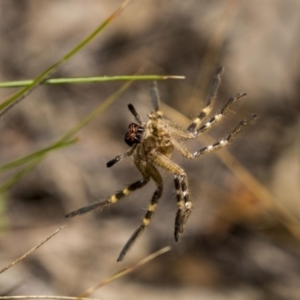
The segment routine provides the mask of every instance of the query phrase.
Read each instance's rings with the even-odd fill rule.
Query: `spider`
[[[243,127],[247,125],[256,118],[256,114],[253,114],[240,121],[227,137],[213,144],[196,151],[193,153],[188,150],[183,143],[184,141],[194,139],[208,130],[221,121],[232,105],[239,99],[245,96],[245,93],[239,93],[230,98],[221,111],[201,126],[202,121],[209,113],[221,82],[221,76],[223,72],[223,67],[220,67],[217,71],[211,84],[207,98],[207,105],[192,122],[186,130],[169,119],[165,118],[159,107],[160,100],[156,83],[152,82],[150,88],[150,93],[154,110],[148,116],[148,121],[144,123],[132,104],[127,105],[129,110],[135,118],[136,123],[131,123],[125,136],[125,141],[130,148],[124,153],[116,157],[107,163],[108,168],[112,166],[126,157],[133,156],[133,160],[135,165],[142,175],[141,179],[129,185],[122,190],[111,196],[107,200],[96,202],[92,204],[81,208],[66,215],[67,219],[68,218],[83,214],[95,209],[102,209],[107,206],[114,204],[134,191],[143,187],[152,179],[156,185],[156,189],[152,197],[146,213],[140,225],[127,242],[120,253],[117,261],[121,261],[136,240],[150,223],[163,192],[163,180],[157,168],[163,169],[173,174],[176,192],[177,210],[175,221],[175,241],[179,241],[182,234],[183,234],[185,225],[192,211],[193,205],[189,195],[189,190],[187,176],[184,169],[171,160],[172,153],[176,150],[183,156],[189,159],[193,159],[212,152],[226,146],[239,134]]]

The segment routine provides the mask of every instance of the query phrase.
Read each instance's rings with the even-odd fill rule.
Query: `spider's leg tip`
[[[222,75],[223,74],[225,70],[224,66],[220,66],[217,70],[217,72],[216,73],[220,75]]]
[[[175,241],[178,242],[180,241],[181,233],[177,232],[175,232],[174,237],[175,237]]]
[[[73,213],[75,212],[72,212],[67,214],[66,213],[65,218],[70,218],[75,216],[76,214]]]
[[[110,161],[106,163],[106,167],[109,168],[113,166],[117,161],[116,159],[112,159],[114,160],[110,160]]]
[[[121,252],[118,258],[117,257],[117,262],[121,262],[123,260],[124,256],[123,252],[122,254]]]
[[[242,92],[235,94],[234,98],[237,99],[239,99],[248,95],[246,94],[248,93]]]
[[[252,121],[257,118],[257,114],[255,113],[246,118],[247,123],[248,122]]]

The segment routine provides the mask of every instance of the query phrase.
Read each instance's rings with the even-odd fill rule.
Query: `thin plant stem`
[[[83,299],[87,297],[93,293],[98,289],[118,279],[119,278],[124,276],[146,263],[167,252],[171,250],[171,246],[167,246],[155,252],[141,260],[137,263],[118,272],[114,274],[110,277],[105,279],[101,282],[90,288],[84,292],[79,295],[78,298]]]
[[[0,118],[29,94],[33,89],[39,85],[46,79],[64,63],[67,61],[88,44],[92,40],[112,21],[118,16],[129,3],[132,0],[124,0],[122,4],[103,22],[90,34],[81,42],[53,65],[44,71],[37,77],[34,80],[30,85],[24,87],[11,96],[7,100],[0,104],[0,110],[3,110],[0,114]]]
[[[0,274],[4,272],[15,265],[16,264],[24,259],[29,255],[35,251],[39,248],[49,240],[57,234],[64,228],[67,226],[65,225],[62,226],[56,230],[49,236],[40,243],[35,246],[32,248],[27,252],[17,259],[5,267],[0,270]]]
[[[53,78],[44,80],[39,84],[44,85],[67,84],[89,83],[93,83],[115,81],[140,81],[149,80],[153,81],[157,80],[176,79],[184,79],[184,76],[170,75],[171,76],[165,75],[121,75],[119,76],[108,76],[88,77],[84,77],[62,78]],[[31,85],[35,81],[32,79],[27,80],[14,81],[4,82],[0,82],[0,88],[9,88],[22,87]]]
[[[78,141],[78,139],[72,139],[72,140],[61,142],[63,143],[53,145],[46,148],[38,151],[29,155],[25,156],[21,158],[8,163],[4,165],[0,166],[0,173],[17,167],[23,164],[27,163],[36,158],[48,153],[49,152],[54,150],[72,145]]]

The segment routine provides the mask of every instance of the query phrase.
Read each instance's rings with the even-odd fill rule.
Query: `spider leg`
[[[244,126],[245,126],[257,117],[257,115],[255,114],[253,114],[240,121],[238,124],[232,131],[228,136],[228,137],[217,142],[213,144],[203,148],[195,152],[194,152],[193,156],[196,157],[213,152],[214,151],[224,147],[228,145],[240,132]]]
[[[185,140],[194,139],[195,137],[193,133],[187,131],[171,121],[166,119],[164,119],[165,122],[168,126],[168,128],[170,132],[175,139],[181,140]]]
[[[132,104],[128,104],[128,108],[135,118],[137,122],[141,125],[143,123],[141,118],[137,112]]]
[[[84,214],[95,209],[99,209],[101,210],[105,207],[118,202],[120,200],[134,191],[144,186],[149,182],[149,178],[143,178],[129,185],[122,190],[111,196],[106,200],[93,203],[87,206],[81,208],[70,213],[66,215],[66,218],[70,218],[79,215]]]
[[[151,177],[155,182],[157,187],[153,195],[149,205],[146,213],[143,219],[141,224],[137,229],[132,235],[123,248],[117,260],[118,262],[122,260],[128,251],[136,240],[150,223],[153,215],[155,211],[163,191],[163,183],[162,178],[158,171],[155,167],[150,164],[147,164],[146,169]]]
[[[101,210],[105,207],[113,204],[118,202],[120,200],[136,190],[143,187],[144,186],[149,182],[150,178],[150,177],[144,168],[143,169],[140,165],[136,164],[137,167],[142,174],[143,178],[129,185],[122,190],[111,196],[106,200],[96,202],[84,207],[78,209],[66,215],[66,218],[70,218],[79,215],[84,214],[95,209],[99,209]]]
[[[200,133],[204,133],[220,122],[224,117],[229,110],[232,105],[239,99],[247,95],[245,94],[247,93],[238,93],[229,99],[226,103],[222,109],[220,113],[217,114],[213,117],[207,122],[203,125],[195,130],[194,132],[186,131],[178,127],[176,127],[170,122],[168,123],[169,127],[169,129],[172,133],[175,138],[184,140],[193,139],[197,137]]]
[[[129,150],[122,154],[117,156],[113,159],[108,162],[107,162],[106,166],[109,168],[113,166],[116,163],[120,161],[125,157],[131,156],[132,155],[134,151],[137,146],[137,144],[134,144]]]
[[[179,141],[176,139],[172,138],[171,141],[176,150],[179,151],[180,154],[185,157],[189,159],[194,159],[194,155]]]
[[[160,97],[156,81],[152,81],[150,85],[150,94],[152,102],[152,104],[154,108],[155,112],[156,112],[158,117],[161,118],[163,117],[163,114],[161,110],[160,112]]]
[[[184,231],[184,226],[186,223],[191,213],[192,209],[192,203],[189,199],[189,194],[187,182],[187,177],[184,173],[184,175],[178,176],[179,175],[174,175],[174,180],[176,192],[177,204],[177,208],[178,208],[175,219],[175,229],[174,233],[175,241],[179,241],[181,236]]]
[[[198,117],[194,119],[187,129],[188,132],[195,132],[200,125],[202,121],[209,113],[211,111],[212,105],[217,95],[218,89],[220,85],[221,81],[221,76],[224,70],[224,68],[223,67],[219,67],[215,74],[210,87],[208,95],[206,101],[206,107],[199,113]]]
[[[174,235],[176,241],[179,241],[182,234],[184,230],[184,227],[191,213],[193,206],[189,196],[189,192],[187,176],[184,170],[168,158],[160,153],[156,152],[151,158],[152,162],[156,165],[160,167],[173,174],[174,174],[174,180],[176,192],[177,206],[177,211],[175,221],[175,230]]]
[[[247,95],[245,94],[247,93],[239,93],[235,95],[228,100],[219,114],[217,114],[207,122],[199,128],[193,132],[194,137],[196,137],[200,134],[198,133],[203,133],[207,131],[222,120],[229,109],[237,100]]]

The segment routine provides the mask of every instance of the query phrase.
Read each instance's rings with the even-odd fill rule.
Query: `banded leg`
[[[106,200],[93,203],[87,206],[81,208],[70,213],[66,215],[66,218],[70,218],[79,215],[84,214],[95,209],[99,209],[101,210],[106,206],[116,203],[121,199],[128,195],[132,192],[146,185],[149,181],[151,177],[150,176],[145,168],[140,164],[136,162],[135,163],[135,164],[137,168],[141,173],[143,177],[143,178],[129,185],[122,190],[111,196]]]
[[[81,208],[70,213],[66,215],[66,218],[69,218],[74,217],[78,215],[84,214],[93,210],[96,209],[102,210],[105,207],[113,204],[116,203],[120,200],[134,191],[144,186],[148,183],[150,178],[143,178],[131,184],[122,190],[111,196],[106,200],[93,203],[87,206]]]
[[[160,98],[158,89],[156,80],[150,83],[150,94],[152,102],[153,107],[159,118],[160,118],[164,115],[163,114],[160,110]]]
[[[184,227],[192,211],[193,206],[192,203],[189,198],[189,195],[187,179],[186,175],[180,175],[182,176],[175,175],[174,178],[175,186],[176,190],[177,204],[177,211],[175,221],[175,229],[174,233],[175,241],[179,241],[181,236],[184,231]]]
[[[191,213],[193,206],[191,201],[189,197],[189,193],[187,177],[183,169],[176,164],[165,156],[160,153],[156,153],[152,158],[153,163],[158,166],[173,174],[174,174],[174,181],[176,190],[177,206],[177,211],[175,221],[175,233],[174,231],[175,240],[178,241],[184,230],[184,226],[186,223]]]
[[[188,132],[193,132],[198,131],[198,129],[202,121],[209,113],[211,111],[212,105],[217,95],[218,89],[220,85],[221,81],[221,76],[224,70],[224,68],[223,67],[219,67],[214,77],[210,87],[206,101],[206,107],[199,113],[198,117],[194,119],[187,129]]]
[[[117,260],[118,262],[122,260],[128,251],[136,240],[150,223],[153,215],[155,211],[163,191],[163,183],[162,178],[158,171],[155,167],[151,165],[147,165],[146,169],[148,170],[150,175],[155,182],[157,186],[157,187],[153,195],[150,203],[148,207],[147,212],[144,217],[141,224],[138,228],[132,235],[123,248]]]
[[[203,148],[193,153],[194,157],[196,157],[213,152],[213,151],[217,150],[226,146],[239,134],[243,127],[247,125],[257,117],[257,116],[258,115],[255,114],[251,115],[239,122],[238,124],[228,136],[226,139],[223,139],[217,142],[216,143]]]
[[[199,133],[203,133],[210,129],[215,125],[220,122],[228,111],[231,106],[239,99],[247,95],[245,94],[247,93],[239,93],[235,95],[228,100],[219,114],[217,114],[207,122],[199,128],[193,132],[194,137],[198,136]]]
[[[134,144],[129,150],[122,154],[117,156],[113,159],[108,162],[107,162],[106,166],[109,168],[113,166],[116,163],[120,161],[125,157],[131,156],[132,155],[134,151],[137,146],[137,144]]]

